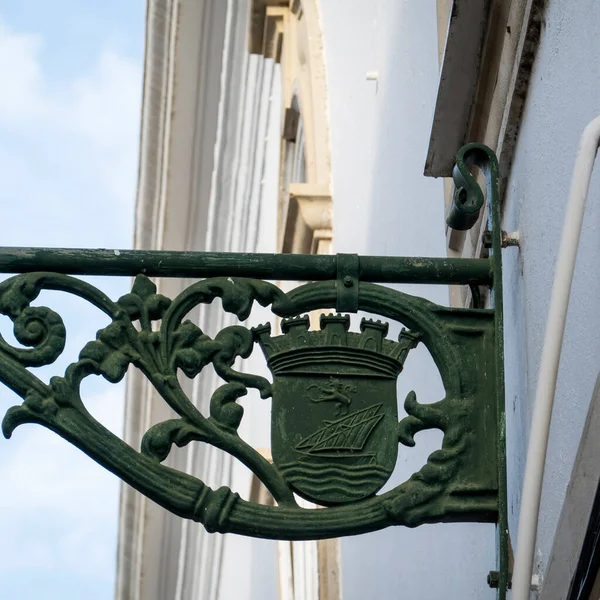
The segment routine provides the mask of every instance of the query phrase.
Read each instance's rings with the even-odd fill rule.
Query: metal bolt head
[[[487,577],[487,582],[489,587],[495,589],[499,587],[500,577],[500,575],[498,571],[490,571],[490,572]]]
[[[343,279],[343,283],[345,287],[349,287],[348,288],[353,286],[353,281],[352,277],[348,276],[345,276]]]
[[[490,571],[487,577],[487,582],[489,587],[497,590],[500,586],[500,571]],[[508,577],[507,588],[510,589],[512,588],[512,574],[509,572]],[[532,590],[535,589],[532,583]]]

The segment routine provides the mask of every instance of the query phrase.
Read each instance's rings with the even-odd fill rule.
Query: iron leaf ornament
[[[181,517],[201,522],[209,532],[228,532],[264,538],[298,540],[354,535],[397,525],[414,527],[426,523],[476,521],[498,524],[498,598],[505,599],[508,580],[508,542],[504,402],[501,231],[497,160],[490,148],[471,143],[459,150],[454,176],[456,189],[446,221],[451,228],[468,229],[478,221],[485,199],[469,167],[478,165],[486,177],[490,256],[484,259],[444,259],[385,257],[223,254],[85,250],[0,249],[0,272],[20,273],[0,283],[0,313],[12,320],[17,348],[0,336],[0,381],[24,400],[8,410],[1,426],[7,439],[21,423],[37,423],[57,433],[147,497]],[[131,447],[100,424],[88,411],[81,396],[81,381],[94,374],[116,384],[132,368],[139,370],[177,417],[153,425],[143,435],[139,449]],[[173,448],[199,442],[212,445],[244,464],[267,488],[276,502],[268,506],[246,501],[227,487],[212,489],[197,478],[163,464]],[[30,369],[53,364],[65,349],[66,330],[62,319],[55,311],[35,303],[41,291],[54,290],[80,296],[111,319],[62,374],[44,383]],[[413,391],[404,400],[405,417],[398,418],[397,381],[417,344],[424,344],[435,362],[445,390],[444,398],[421,404]],[[245,411],[238,401],[251,389],[271,402],[271,462],[238,435]],[[387,492],[380,492],[394,470],[400,448],[403,453],[416,444],[415,434],[431,428],[443,431],[442,445],[411,478]],[[469,285],[474,308],[448,308],[388,287],[384,283],[425,283]],[[224,328],[211,338],[186,316],[196,307],[217,301],[241,323]],[[184,391],[178,376],[196,377],[211,368],[223,383],[212,392],[207,415],[202,413]],[[73,274],[136,275],[131,291],[116,301]],[[201,278],[172,300],[159,293],[151,278],[142,275]],[[243,326],[256,302],[281,320],[281,335],[273,335],[269,325]],[[237,361],[247,359],[253,352],[262,352],[273,380],[233,368]],[[366,312],[382,319],[362,319],[359,332],[350,331],[350,313]],[[286,293],[266,280],[312,281]],[[337,312],[321,316],[318,328],[311,329],[308,313],[333,310]],[[396,340],[388,337],[389,321],[404,327]],[[490,287],[491,308],[484,308],[480,287]],[[318,510],[299,507],[298,495],[322,507]]]

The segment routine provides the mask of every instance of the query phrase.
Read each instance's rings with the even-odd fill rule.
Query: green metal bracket
[[[54,431],[152,500],[176,514],[202,523],[209,532],[229,532],[265,538],[297,540],[353,535],[396,525],[417,526],[424,523],[473,521],[498,523],[498,598],[505,599],[508,570],[506,498],[501,239],[497,161],[486,146],[471,144],[460,151],[455,177],[464,197],[482,192],[466,166],[477,163],[487,176],[493,246],[489,259],[452,259],[286,255],[259,255],[97,250],[0,249],[0,273],[19,273],[0,284],[0,312],[13,320],[15,337],[24,347],[13,347],[0,337],[0,380],[24,400],[7,412],[2,425],[6,438],[22,423],[37,423]],[[144,434],[140,449],[131,447],[103,427],[87,412],[79,391],[82,380],[95,373],[114,383],[122,380],[130,364],[139,369],[178,417],[155,425]],[[195,477],[163,465],[173,445],[181,446],[200,441],[224,450],[247,466],[266,486],[276,501],[275,507],[248,502],[227,487],[214,490]],[[49,308],[32,305],[42,290],[58,290],[82,297],[110,317],[111,323],[83,348],[77,361],[46,385],[30,369],[54,363],[64,349],[66,332],[61,317]],[[437,402],[421,404],[412,391],[403,402],[407,416],[399,420],[395,385],[412,348],[421,342],[428,348],[440,372],[446,396]],[[451,309],[389,288],[381,283],[458,284],[493,288],[492,308]],[[192,309],[220,297],[223,310],[246,321],[255,302],[282,318],[280,335],[272,336],[269,325],[227,327],[212,338],[185,317]],[[236,401],[251,388],[271,399],[272,464],[237,434],[244,410]],[[444,434],[442,445],[410,479],[390,491],[378,494],[395,467],[399,447],[414,447],[416,432],[439,428]],[[224,382],[211,396],[209,415],[202,414],[180,386],[179,371],[192,378],[210,366]],[[135,275],[132,291],[114,302],[92,285],[72,275]],[[158,293],[150,276],[202,278],[172,300]],[[248,358],[258,344],[272,374],[272,380],[233,369],[237,357]],[[406,326],[397,340],[387,339],[388,323],[363,318],[359,332],[350,331],[348,313],[369,312]],[[479,210],[462,211],[459,201],[448,218],[453,227],[472,226]],[[339,313],[321,316],[320,330],[310,330],[307,312],[335,308]],[[287,293],[265,280],[309,281]],[[325,507],[319,511],[299,507],[296,494]]]

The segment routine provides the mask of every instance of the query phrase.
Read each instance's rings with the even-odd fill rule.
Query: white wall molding
[[[297,202],[290,189],[290,185],[307,183],[326,191],[319,193],[321,203],[328,197],[330,206],[319,212],[331,214],[331,160],[330,153],[327,90],[322,37],[316,0],[277,1],[273,0],[253,0],[250,30],[250,50],[280,63],[283,90],[281,132],[283,138],[281,144],[279,228],[280,249],[285,252],[310,252],[319,247],[319,238],[315,238],[312,232],[332,228],[330,223],[325,227],[303,222],[305,216],[314,217],[315,213],[304,200],[299,202],[305,207],[289,205]],[[297,115],[302,129],[302,135],[291,140],[285,130],[285,118],[292,111]],[[298,159],[298,153],[302,156],[301,178],[297,168],[290,168]]]
[[[219,0],[149,0],[147,10],[141,133],[135,231],[135,248],[184,250],[196,236],[194,228],[208,210],[218,107],[219,103],[222,52],[227,4]],[[157,600],[173,596],[177,580],[178,547],[182,522],[124,484],[121,491],[116,600]],[[172,416],[170,410],[148,385],[140,373],[132,372],[128,376],[125,427],[125,440],[135,448],[139,448],[142,434],[154,423]],[[159,281],[160,292],[172,297],[182,289],[182,283],[174,280]],[[185,456],[170,457],[171,464],[184,469]]]

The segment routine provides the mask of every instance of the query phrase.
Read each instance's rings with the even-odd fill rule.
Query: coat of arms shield
[[[362,319],[360,333],[349,332],[350,317],[346,315],[321,315],[321,331],[309,331],[309,317],[282,321],[283,336],[271,338],[267,327],[256,328],[255,332],[267,358],[267,363],[274,377],[271,419],[271,439],[273,460],[293,490],[306,499],[321,505],[341,504],[358,500],[374,495],[388,480],[396,464],[398,445],[397,425],[398,419],[396,381],[408,352],[417,342],[417,336],[404,330],[397,343],[386,339],[388,324]]]

